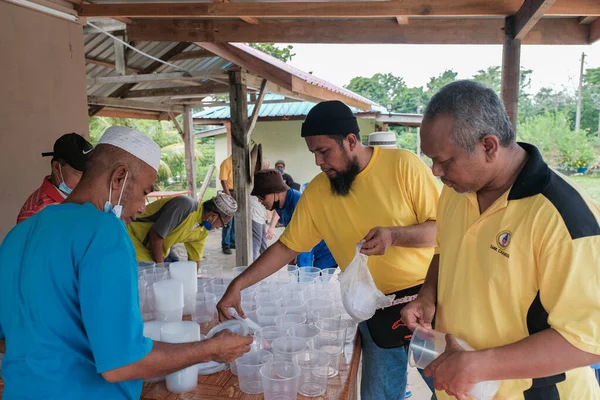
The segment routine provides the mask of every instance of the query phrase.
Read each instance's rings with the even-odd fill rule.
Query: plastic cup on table
[[[223,290],[220,288],[216,288],[211,285],[204,287],[204,293],[210,293],[215,295],[216,297],[216,302],[218,303],[221,299],[225,293],[225,290]]]
[[[255,294],[257,295],[262,294],[275,294],[273,293],[281,294],[281,286],[275,284],[270,282],[266,282],[262,281],[256,288]]]
[[[312,325],[296,325],[288,328],[287,334],[290,336],[294,336],[299,337],[305,339],[309,347],[314,347],[315,339],[319,334],[320,330],[316,326]]]
[[[344,336],[339,335],[334,333],[321,331],[315,338],[312,348],[327,353],[330,359],[328,374],[329,377],[333,377],[338,375],[340,366],[340,362],[343,351],[344,344]]]
[[[313,309],[311,314],[313,322],[316,324],[320,321],[324,321],[322,327],[331,330],[337,330],[340,325],[342,315],[341,311],[335,308],[317,308]]]
[[[272,342],[282,336],[279,330],[276,326],[266,326],[255,332],[254,335],[255,340],[258,346],[258,348],[267,350],[272,351]]]
[[[265,307],[260,307],[256,310],[256,314],[258,319],[257,323],[262,326],[275,326],[275,318],[281,314],[279,309],[275,306],[263,306]]]
[[[251,394],[256,394],[263,393],[263,389],[262,378],[260,372],[260,368],[267,363],[273,361],[273,354],[267,350],[260,349],[258,350],[253,350],[243,355],[235,361],[240,390],[244,393]]]
[[[211,327],[211,324],[215,321],[217,316],[216,303],[216,296],[211,293],[197,293],[196,298],[194,311],[192,314],[192,320],[199,324],[202,334],[207,334]]]
[[[255,303],[257,307],[270,306],[276,306],[277,300],[281,299],[282,295],[280,291],[278,292],[272,292],[266,293],[262,292],[260,293],[256,293],[254,297]]]
[[[308,348],[307,341],[302,338],[291,336],[283,336],[274,340],[271,345],[275,361],[292,361],[292,357]]]
[[[200,328],[197,323],[191,321],[167,322],[161,328],[161,341],[169,343],[187,343],[201,340]],[[193,365],[166,376],[166,384],[168,392],[177,393],[184,393],[193,390],[197,385],[198,377],[197,366]]]
[[[221,278],[223,275],[223,267],[222,265],[206,263],[201,263],[200,266],[200,277],[211,279],[217,278]]]
[[[305,297],[305,292],[307,291],[307,287],[305,287],[299,284],[294,284],[287,287],[281,292],[282,296],[281,298],[288,300],[293,300],[299,303],[299,304],[303,304],[307,297]]]
[[[286,314],[275,317],[275,325],[279,328],[282,335],[287,335],[288,329],[295,326],[300,325],[304,325],[307,319],[303,315],[297,314]]]
[[[143,279],[139,279],[138,282],[138,288],[139,302],[140,308],[143,313],[143,308],[146,300],[147,284],[147,282]]]
[[[306,300],[305,304],[307,316],[307,320],[310,324],[315,322],[313,316],[313,310],[323,308],[333,308],[334,304],[333,300],[324,298],[311,298]]]
[[[345,321],[336,321],[333,325],[330,320],[320,320],[316,322],[315,326],[320,330],[320,334],[325,335],[334,336],[341,339],[342,347],[342,354],[344,351],[344,346],[346,342],[346,336],[348,325]]]
[[[321,270],[321,274],[320,279],[321,282],[327,282],[331,281],[334,276],[337,272],[339,268],[327,268]]]
[[[188,261],[182,261],[178,262],[174,262],[170,264],[169,269],[171,279],[180,281],[184,287],[184,315],[191,315],[194,309],[196,293],[198,292],[197,271],[197,266],[196,262]]]
[[[237,266],[239,267],[234,267],[232,271],[233,272],[233,276],[234,278],[238,276],[248,268],[248,266]]]
[[[288,299],[282,298],[275,302],[276,306],[280,309],[282,313],[302,315],[306,317],[306,308],[303,303],[305,302],[294,299]]]
[[[203,278],[198,277],[197,279],[198,293],[203,293],[205,287],[210,286],[211,279]]]
[[[311,397],[321,396],[326,392],[330,359],[328,354],[318,350],[308,349],[300,353],[293,356],[293,363],[301,368],[301,375],[299,379],[298,393],[304,396]]]
[[[154,301],[154,308],[156,315],[156,319],[160,321],[182,321],[184,302],[184,295],[183,284],[176,280],[161,280],[153,283]]]
[[[348,327],[346,333],[346,343],[348,343],[352,342],[356,335],[356,333],[358,329],[358,322],[353,319],[350,315],[346,314],[342,314],[342,316],[341,321],[346,322]]]
[[[212,279],[210,284],[213,289],[216,292],[221,292],[225,293],[232,279],[226,278],[215,278],[213,279]]]
[[[264,396],[264,400],[296,400],[297,396],[299,380],[301,373],[300,367],[294,364],[290,361],[275,361],[263,365],[260,370],[263,384]]]
[[[154,267],[145,269],[145,273],[144,275],[145,279],[148,283],[150,285],[155,282],[162,280],[165,280],[169,278],[169,272],[166,268],[162,267],[158,267]]]
[[[300,267],[298,272],[299,274],[299,281],[300,283],[305,282],[314,282],[314,280],[319,278],[320,276],[320,269],[315,267]]]

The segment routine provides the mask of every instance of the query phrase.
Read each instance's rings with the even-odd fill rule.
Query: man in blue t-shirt
[[[289,188],[284,181],[280,172],[276,170],[268,169],[256,172],[254,176],[254,187],[251,194],[258,197],[259,201],[269,210],[274,210],[284,226],[288,225],[301,195],[299,191]],[[298,266],[313,266],[320,269],[333,268],[337,267],[337,263],[323,240],[309,252],[305,253],[300,253],[297,257],[297,262]],[[276,225],[277,221],[274,217],[271,226]]]
[[[250,349],[251,338],[238,336],[229,332],[206,341],[181,344],[155,342],[143,336],[143,326],[139,306],[135,252],[124,225],[144,210],[145,196],[152,191],[160,159],[160,149],[150,138],[130,128],[111,127],[102,136],[79,183],[63,204],[50,206],[15,227],[6,237],[0,246],[0,339],[6,339],[6,353],[3,359],[4,400],[21,399],[82,399],[91,400],[140,399],[142,379],[166,375],[198,363],[213,360],[228,363]]]

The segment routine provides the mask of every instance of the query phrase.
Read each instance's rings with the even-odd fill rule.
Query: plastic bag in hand
[[[370,319],[375,313],[376,309],[388,307],[392,304],[392,298],[385,296],[382,292],[377,289],[367,265],[367,256],[360,253],[363,242],[357,244],[355,256],[343,273],[341,273],[339,278],[342,301],[347,313],[358,322]]]

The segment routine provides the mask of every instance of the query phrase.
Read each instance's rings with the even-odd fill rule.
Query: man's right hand
[[[233,307],[241,317],[246,318],[246,316],[241,307],[241,296],[240,291],[235,284],[231,283],[222,298],[217,305],[217,309],[219,316],[219,320],[222,321],[234,319],[229,312],[229,308]]]
[[[401,313],[403,323],[412,331],[414,331],[418,325],[428,329],[432,329],[432,323],[435,313],[436,308],[435,303],[419,297],[405,306],[402,310]]]
[[[269,227],[266,232],[266,236],[268,240],[272,240],[275,236],[275,229],[270,227]]]
[[[240,357],[245,353],[250,351],[253,340],[253,336],[241,336],[228,330],[225,330],[220,332],[210,339],[213,343],[214,348],[213,353],[213,361],[224,363],[229,363]]]

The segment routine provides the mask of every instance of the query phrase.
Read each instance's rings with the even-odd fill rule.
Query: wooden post
[[[224,125],[227,131],[226,135],[227,143],[227,153],[226,151],[227,156],[230,156],[232,153],[232,144],[231,125],[231,120],[225,122]]]
[[[511,120],[513,129],[515,133],[517,129],[519,85],[520,77],[520,57],[521,41],[514,39],[514,17],[505,17],[505,25],[503,50],[501,96],[508,115]]]
[[[185,104],[184,109],[184,136],[185,160],[187,183],[187,190],[191,192],[191,197],[196,198],[196,182],[195,143],[191,107]]]
[[[236,265],[241,266],[248,266],[252,258],[252,242],[250,194],[250,183],[248,179],[250,175],[250,157],[248,133],[247,87],[243,85],[240,71],[229,71],[229,77],[230,107],[232,150],[233,176],[235,195],[238,206],[238,211],[235,216],[235,225]]]

